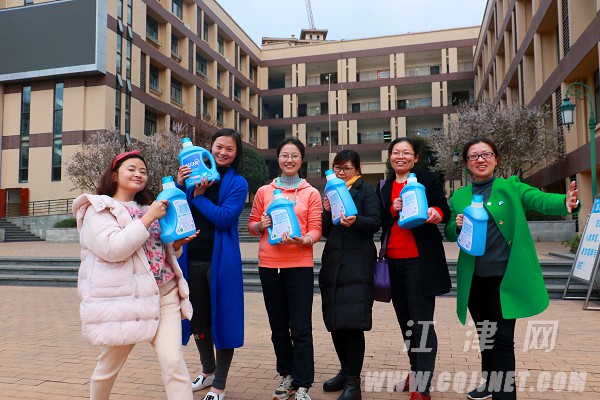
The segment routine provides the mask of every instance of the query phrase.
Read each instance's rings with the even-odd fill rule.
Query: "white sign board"
[[[574,262],[572,270],[572,276],[585,281],[589,283],[596,263],[600,246],[600,197],[597,197],[595,200],[583,233]]]

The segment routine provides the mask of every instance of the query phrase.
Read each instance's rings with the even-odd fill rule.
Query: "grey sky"
[[[327,0],[311,0],[315,28],[329,30],[327,39],[333,40],[361,38],[471,26],[479,26],[482,21],[487,0]],[[289,37],[293,35],[299,36],[301,28],[309,28],[308,19],[304,0],[216,0],[224,9],[259,46],[263,37]]]

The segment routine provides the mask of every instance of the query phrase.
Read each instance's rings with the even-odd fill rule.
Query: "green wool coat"
[[[515,175],[507,179],[499,178],[494,179],[489,200],[484,202],[484,206],[492,217],[510,249],[508,264],[500,286],[500,295],[502,314],[505,319],[529,317],[543,312],[549,304],[549,299],[533,240],[529,230],[525,216],[526,210],[532,210],[549,215],[563,215],[568,214],[565,203],[567,195],[545,193],[520,181]],[[469,296],[475,265],[475,257],[460,250],[457,266],[457,301],[456,312],[461,323],[465,324]],[[451,217],[445,228],[445,236],[450,241],[457,241],[459,231],[456,225],[456,218],[472,201],[472,185],[456,190],[450,201]]]

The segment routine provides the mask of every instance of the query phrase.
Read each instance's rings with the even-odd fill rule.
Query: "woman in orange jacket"
[[[248,227],[250,234],[261,237],[258,256],[259,262],[259,271],[265,304],[272,333],[272,340],[277,360],[277,371],[281,376],[279,385],[273,394],[273,400],[285,400],[295,393],[295,400],[310,400],[308,390],[314,381],[314,357],[311,320],[313,296],[314,277],[313,244],[320,240],[322,229],[321,216],[322,210],[320,193],[298,175],[304,156],[305,148],[301,141],[292,137],[283,140],[277,147],[277,158],[282,174],[271,183],[260,188],[255,195]],[[266,214],[266,210],[273,200],[273,192],[276,188],[282,190],[284,196],[293,202],[301,233],[299,238],[284,234],[282,242],[276,245],[269,245],[267,229],[272,225],[271,218]]]

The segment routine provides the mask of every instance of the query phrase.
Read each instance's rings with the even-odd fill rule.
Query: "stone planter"
[[[76,228],[53,228],[46,230],[45,238],[46,242],[55,243],[79,243],[79,235]]]
[[[575,221],[528,221],[528,226],[534,241],[539,242],[561,242],[570,240],[576,234],[575,225]]]

